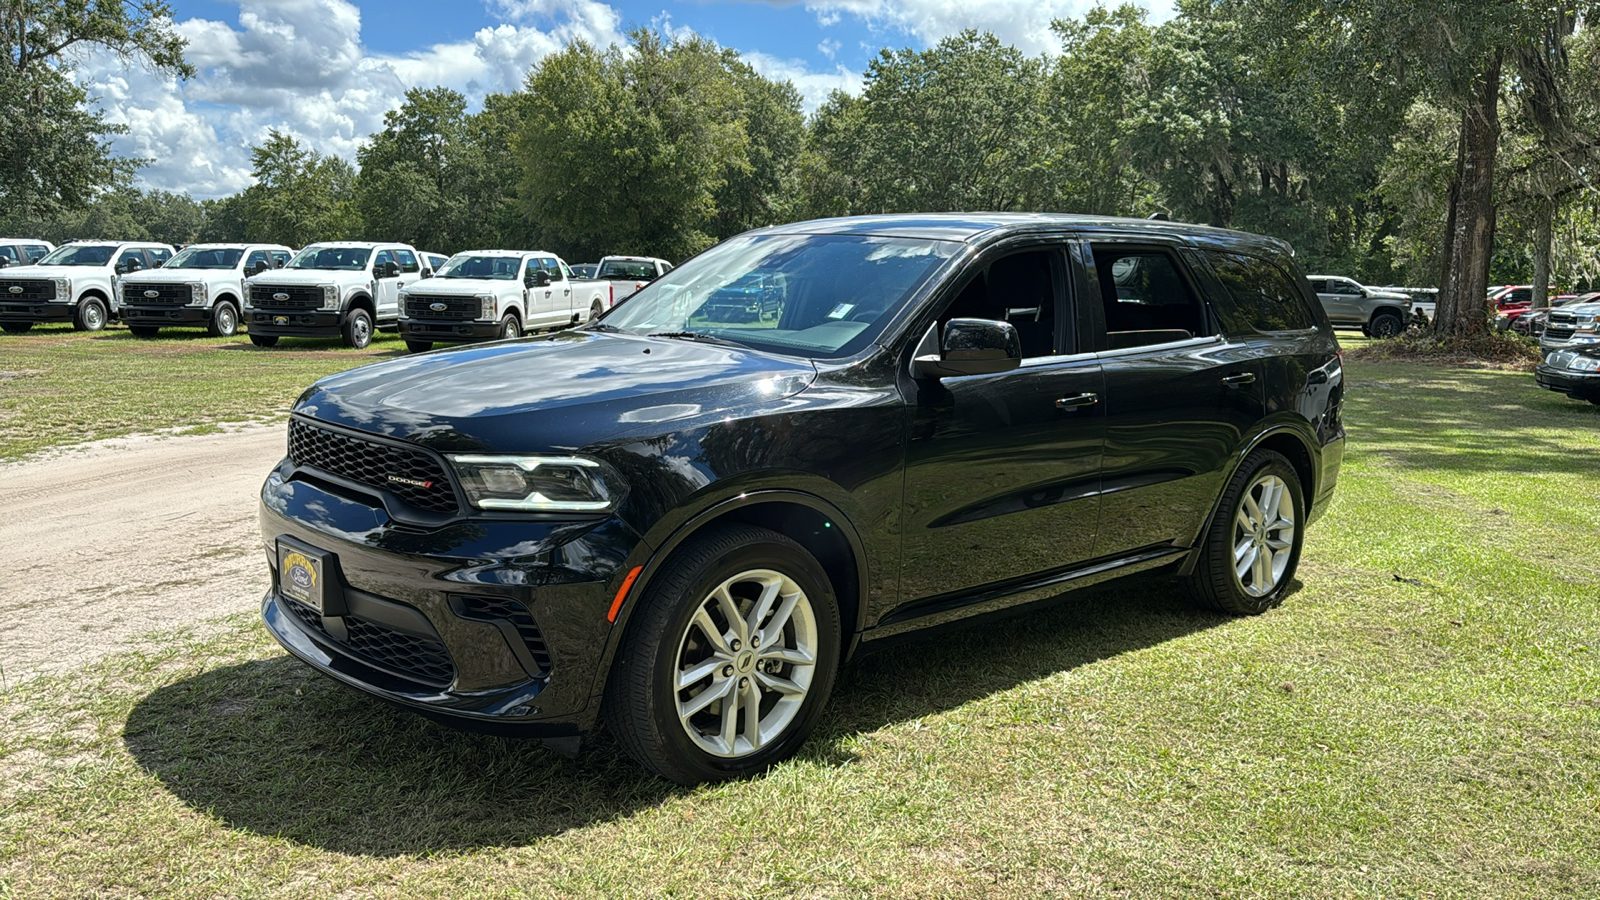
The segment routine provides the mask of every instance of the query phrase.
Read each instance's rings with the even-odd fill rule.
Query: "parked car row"
[[[120,319],[138,337],[153,337],[164,327],[200,327],[219,337],[235,334],[242,323],[255,346],[272,347],[283,337],[340,338],[348,347],[365,348],[377,330],[399,331],[412,351],[429,350],[435,342],[456,342],[515,337],[526,331],[567,326],[596,317],[673,267],[663,260],[640,257],[608,257],[597,264],[600,279],[580,279],[560,256],[542,251],[473,250],[448,259],[401,243],[343,241],[312,244],[296,252],[282,245],[241,243],[196,244],[177,252],[170,245],[141,242],[77,241],[56,249],[45,241],[0,239],[0,325],[7,333],[24,333],[38,323],[71,322],[77,330],[97,331]]]

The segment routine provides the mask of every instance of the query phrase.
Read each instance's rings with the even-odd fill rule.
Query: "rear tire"
[[[373,334],[373,322],[370,314],[364,309],[358,307],[350,310],[341,329],[344,344],[348,347],[359,350],[367,348],[371,342]]]
[[[405,342],[408,351],[414,353],[419,353],[426,352],[432,349],[434,345],[433,341],[407,340]]]
[[[221,301],[213,309],[211,319],[208,325],[208,335],[227,337],[237,333],[239,320],[237,311],[231,302]]]
[[[1293,578],[1302,548],[1305,517],[1303,491],[1298,474],[1286,458],[1271,450],[1257,450],[1245,460],[1229,484],[1207,533],[1196,568],[1183,582],[1190,599],[1198,605],[1237,615],[1256,615],[1281,604]]]
[[[815,727],[833,686],[842,639],[838,605],[824,570],[802,546],[781,533],[743,524],[714,527],[688,540],[641,597],[610,674],[603,714],[620,745],[641,764],[669,780],[685,785],[756,775],[797,752]]]
[[[136,326],[130,325],[127,329],[136,337],[144,339],[154,338],[158,336],[160,330],[159,326]]]
[[[107,322],[107,311],[104,303],[97,298],[90,297],[80,301],[73,323],[74,329],[79,331],[96,332],[103,330]]]
[[[0,324],[0,328],[6,333],[13,334],[22,334],[28,332],[32,328],[34,323],[28,322],[23,323],[6,323]]]
[[[592,322],[599,318],[604,312],[603,306],[598,300],[592,303],[587,321]]]
[[[1404,324],[1398,315],[1385,312],[1374,316],[1368,329],[1371,337],[1382,339],[1394,337],[1400,334],[1404,329]]]
[[[275,335],[260,335],[252,333],[248,335],[253,345],[263,348],[270,348],[276,346],[279,340],[279,336]]]

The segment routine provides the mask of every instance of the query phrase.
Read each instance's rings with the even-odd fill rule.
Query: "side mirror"
[[[11,262],[10,258],[2,255],[0,255],[0,270],[10,266]]]
[[[551,281],[548,271],[542,270],[536,270],[528,275],[526,282],[527,286],[532,287],[545,287],[549,285]]]
[[[919,353],[913,360],[913,374],[917,377],[932,378],[1000,373],[1019,368],[1021,360],[1020,338],[1013,324],[997,320],[957,318],[946,323],[938,355],[921,353],[927,347],[919,347]]]
[[[165,265],[165,260],[157,259],[152,266],[155,268],[161,268]]]
[[[423,267],[420,273],[422,278],[431,278],[434,274],[434,270],[431,268]]]
[[[386,262],[378,266],[375,274],[377,278],[383,279],[394,278],[398,276],[399,272],[399,264],[395,262]]]

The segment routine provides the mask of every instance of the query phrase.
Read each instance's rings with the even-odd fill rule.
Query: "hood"
[[[565,330],[551,335],[427,353],[363,367],[323,379],[307,390],[295,407],[298,413],[359,430],[417,442],[438,450],[525,453],[571,451],[661,423],[779,401],[804,389],[817,375],[809,361],[678,339]]]
[[[466,278],[426,278],[405,286],[407,294],[426,293],[441,295],[468,296],[485,293],[499,293],[509,286],[520,292],[524,286],[517,280]]]
[[[1368,288],[1369,295],[1374,298],[1389,299],[1403,301],[1409,301],[1413,299],[1411,296],[1400,292]]]
[[[1569,305],[1551,309],[1550,313],[1551,317],[1569,314],[1576,316],[1591,316],[1600,315],[1600,301]]]
[[[110,270],[109,265],[83,266],[53,266],[29,265],[27,266],[14,266],[0,269],[0,279],[25,278],[47,279],[81,277],[90,275],[103,276]]]
[[[122,276],[123,282],[150,283],[178,283],[205,282],[219,278],[241,278],[240,273],[235,270],[209,269],[179,269],[158,268],[142,270]]]
[[[348,270],[276,269],[271,271],[262,273],[250,279],[251,283],[266,285],[304,285],[349,284],[353,282],[366,282],[371,280],[366,270]]]

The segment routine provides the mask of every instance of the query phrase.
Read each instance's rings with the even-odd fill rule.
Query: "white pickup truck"
[[[369,346],[375,329],[398,327],[400,290],[430,275],[414,248],[406,244],[362,242],[329,242],[307,245],[284,267],[246,280],[246,318],[251,342],[260,347],[273,347],[281,337],[341,337],[347,346],[359,349]]]
[[[415,352],[430,350],[435,342],[463,342],[517,337],[526,331],[562,327],[596,317],[611,306],[612,290],[608,282],[574,279],[569,266],[557,256],[543,251],[480,250],[458,253],[429,278],[414,283],[401,292],[399,328],[408,348]]]
[[[657,278],[672,270],[673,266],[663,259],[631,256],[608,256],[601,259],[595,275],[596,279],[610,282],[613,286],[613,303],[629,297]]]
[[[136,337],[155,337],[163,326],[203,327],[214,337],[236,334],[243,305],[245,279],[285,265],[294,253],[282,244],[194,244],[182,250],[163,267],[124,277],[117,285],[120,317]]]
[[[33,265],[9,267],[0,272],[0,328],[9,333],[27,332],[35,323],[71,323],[77,331],[99,331],[117,316],[116,284],[124,275],[161,266],[174,255],[169,245],[144,242],[82,241],[66,244],[45,256]]]

